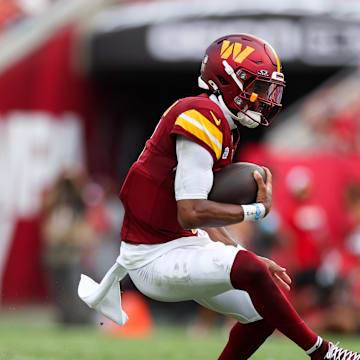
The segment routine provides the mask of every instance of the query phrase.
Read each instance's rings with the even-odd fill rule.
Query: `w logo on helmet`
[[[232,58],[235,62],[239,63],[242,63],[255,49],[249,46],[247,46],[243,51],[242,48],[242,44],[236,42],[231,44],[231,42],[227,40],[224,40],[222,44],[221,51],[221,58],[224,59],[228,59],[232,54]]]

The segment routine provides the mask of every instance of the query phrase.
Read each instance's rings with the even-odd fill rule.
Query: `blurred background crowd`
[[[238,159],[265,165],[272,170],[274,178],[274,198],[272,214],[258,224],[246,223],[229,227],[240,243],[259,254],[273,259],[287,268],[293,280],[293,289],[288,296],[306,321],[320,331],[360,332],[360,0],[265,1],[170,0],[166,1],[64,0],[1,0],[0,5],[0,218],[0,311],[36,304],[53,308],[57,320],[63,324],[88,324],[94,322],[94,313],[77,299],[76,289],[80,274],[85,273],[99,280],[118,256],[123,209],[117,194],[130,166],[136,159],[165,109],[178,98],[198,94],[197,77],[203,52],[212,40],[226,33],[246,32],[262,37],[272,44],[282,59],[286,81],[283,111],[270,128],[242,129]],[[228,322],[192,304],[161,304],[146,300],[151,316],[156,321],[166,320],[190,323],[192,334],[204,334],[213,326],[228,326]],[[136,293],[130,279],[125,279],[123,289]]]

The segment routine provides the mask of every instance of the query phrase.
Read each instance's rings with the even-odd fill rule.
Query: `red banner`
[[[88,132],[94,102],[91,98],[91,89],[87,81],[73,69],[75,32],[68,28],[60,32],[40,48],[14,65],[5,73],[0,76],[0,170],[5,178],[0,180],[0,223],[4,230],[0,239],[0,280],[1,302],[8,303],[44,300],[47,294],[44,269],[42,265],[42,245],[39,227],[39,214],[41,207],[41,197],[44,190],[52,184],[61,171],[69,167],[84,165],[84,133]]]

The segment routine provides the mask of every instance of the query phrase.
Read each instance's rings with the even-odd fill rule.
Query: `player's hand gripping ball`
[[[214,179],[213,186],[209,194],[208,199],[213,201],[240,205],[243,204],[250,204],[256,202],[258,187],[253,175],[254,171],[256,170],[260,173],[266,183],[266,174],[263,168],[255,164],[243,162],[239,162],[228,165],[214,174]]]

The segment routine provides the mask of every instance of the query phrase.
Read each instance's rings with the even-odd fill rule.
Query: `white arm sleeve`
[[[213,184],[213,173],[212,169],[213,165],[213,158],[209,152],[200,145],[183,136],[178,135],[176,141],[176,152],[178,161],[175,180],[175,196],[176,200],[193,199],[207,199],[209,193]]]

